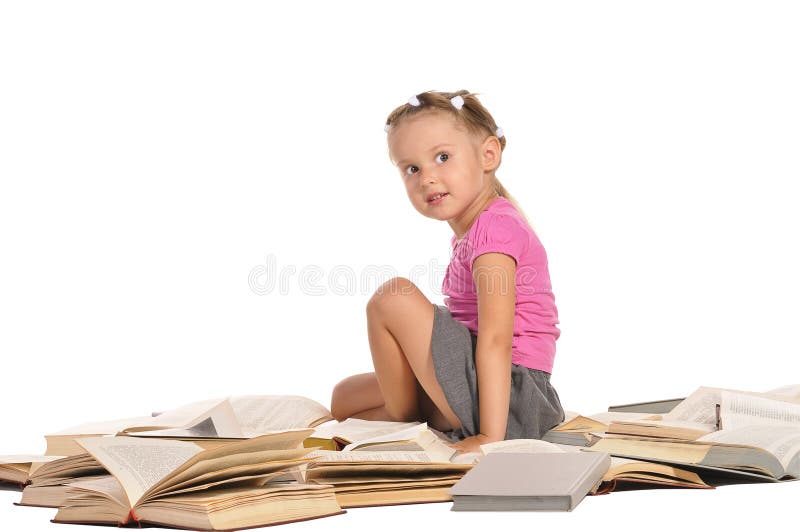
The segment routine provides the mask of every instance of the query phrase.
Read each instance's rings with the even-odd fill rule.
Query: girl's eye
[[[415,171],[411,169],[417,169],[417,167],[413,165],[411,165],[406,168],[405,172],[408,176],[416,172]],[[446,162],[449,158],[449,154],[446,152],[439,152],[436,157],[437,161],[438,159],[440,155],[446,157],[440,162]]]

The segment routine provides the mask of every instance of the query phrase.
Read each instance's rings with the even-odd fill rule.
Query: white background
[[[442,304],[441,281],[449,256],[450,226],[417,214],[387,156],[383,124],[391,110],[425,89],[476,91],[508,136],[499,178],[522,206],[547,249],[561,328],[553,379],[566,409],[590,414],[619,403],[684,396],[701,385],[760,391],[800,381],[798,226],[796,183],[800,173],[799,7],[793,2],[372,2],[28,2],[0,3],[0,331],[2,431],[0,454],[44,453],[44,434],[83,422],[140,415],[205,398],[253,393],[305,395],[328,405],[333,384],[348,375],[372,370],[364,306],[380,282],[366,273],[411,277],[432,301]],[[798,484],[723,487],[713,491],[657,490],[588,498],[573,514],[456,514],[445,504],[351,510],[345,515],[288,528],[338,530],[398,529],[423,522],[454,529],[472,526],[588,528],[606,523],[621,529],[675,529],[675,507],[693,513],[696,526],[722,525],[746,528],[793,520]],[[54,510],[13,507],[17,492],[0,492],[0,529],[48,530]],[[253,272],[258,282],[277,284],[260,295],[252,289]]]

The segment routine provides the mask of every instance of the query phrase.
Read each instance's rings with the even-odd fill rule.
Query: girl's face
[[[490,136],[482,144],[467,132],[456,127],[454,119],[444,113],[431,111],[406,119],[391,128],[388,138],[390,159],[397,168],[404,183],[409,198],[415,209],[426,217],[442,220],[456,219],[490,195],[493,183],[493,171],[499,165],[500,145],[496,137]],[[430,195],[445,193],[442,199],[430,201]]]

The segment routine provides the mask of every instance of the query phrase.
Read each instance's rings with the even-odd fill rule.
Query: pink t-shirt
[[[552,373],[557,340],[560,335],[558,314],[551,286],[545,249],[532,229],[510,201],[503,197],[496,197],[478,217],[461,240],[457,244],[455,234],[451,239],[451,259],[446,271],[442,287],[444,302],[454,318],[465,325],[474,336],[478,336],[478,319],[477,294],[473,278],[473,262],[479,255],[489,252],[501,252],[514,258],[516,262],[516,304],[512,343],[512,363],[519,365]]]

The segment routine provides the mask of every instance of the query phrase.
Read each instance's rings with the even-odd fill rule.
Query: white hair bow
[[[462,96],[458,95],[450,99],[451,104],[457,109],[460,110],[464,103]],[[413,106],[419,106],[420,102],[415,94],[409,98],[408,103]]]
[[[464,100],[461,95],[456,95],[450,99],[451,104],[458,110],[461,110],[464,104]],[[415,94],[408,99],[408,103],[412,106],[416,107],[420,105],[420,101]],[[497,127],[495,134],[498,138],[502,138],[505,135],[501,127]],[[391,124],[385,124],[384,130],[387,134],[391,128]]]

